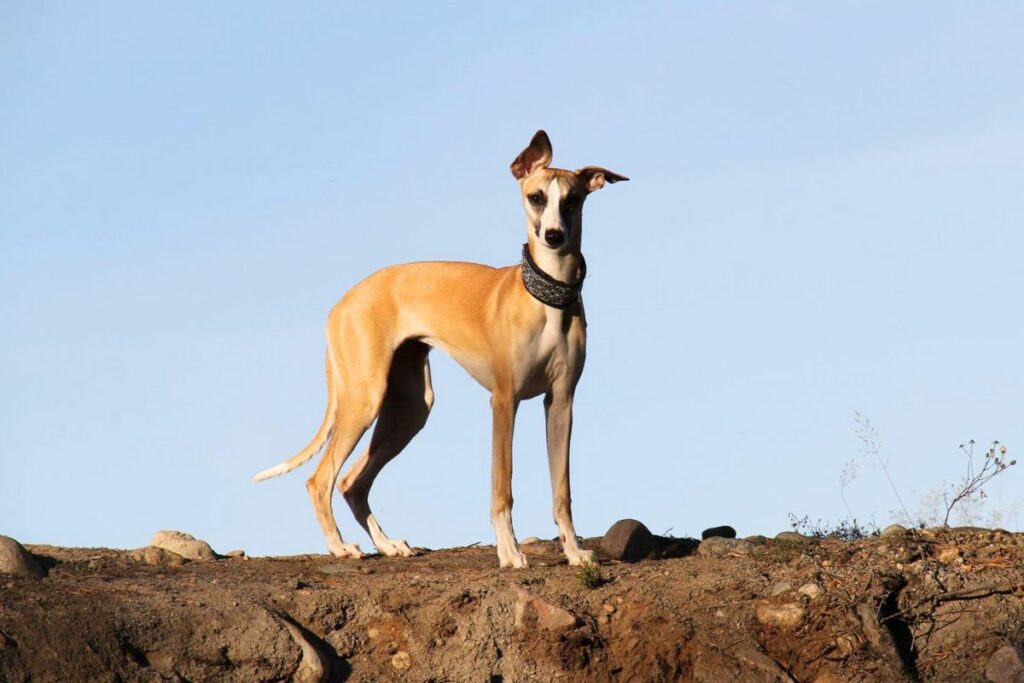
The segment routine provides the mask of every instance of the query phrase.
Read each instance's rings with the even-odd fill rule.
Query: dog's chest
[[[524,339],[516,370],[517,383],[524,398],[538,395],[561,383],[571,384],[578,376],[581,369],[585,347],[585,335],[581,316],[573,317],[562,311],[546,307],[544,316]]]

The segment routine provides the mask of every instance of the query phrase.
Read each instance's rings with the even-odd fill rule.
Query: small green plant
[[[603,574],[599,565],[595,562],[586,562],[578,567],[575,577],[580,585],[589,589],[594,589],[606,584],[608,580]]]

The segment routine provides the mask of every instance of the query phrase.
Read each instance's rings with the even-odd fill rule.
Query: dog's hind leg
[[[395,352],[389,372],[387,389],[369,447],[342,478],[338,485],[356,519],[369,535],[378,551],[385,556],[411,556],[415,553],[404,540],[388,539],[374,516],[368,502],[369,492],[377,475],[390,460],[397,456],[425,424],[433,402],[433,395],[428,357],[430,347],[419,341],[410,340],[402,344]]]
[[[338,557],[363,557],[357,544],[344,543],[333,514],[332,494],[342,466],[362,436],[377,416],[386,390],[390,355],[376,350],[385,345],[365,334],[361,343],[351,343],[344,352],[331,343],[335,335],[342,335],[342,329],[328,330],[328,345],[335,376],[336,397],[333,429],[323,458],[306,484],[318,521],[324,533],[329,552]],[[345,338],[352,340],[358,338],[353,334],[344,334]]]

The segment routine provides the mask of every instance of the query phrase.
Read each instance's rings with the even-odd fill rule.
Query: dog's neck
[[[521,271],[522,283],[528,292],[539,302],[554,309],[564,309],[578,302],[586,272],[586,261],[577,251],[573,260],[578,264],[571,272],[575,273],[571,278],[561,279],[556,277],[541,267],[536,261],[532,244],[524,244]],[[567,254],[562,256],[562,260],[567,260]]]
[[[581,278],[584,259],[577,243],[562,251],[556,251],[537,244],[533,239],[526,244],[533,261],[547,276],[563,283],[576,284]]]

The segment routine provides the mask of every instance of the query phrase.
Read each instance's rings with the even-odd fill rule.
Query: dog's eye
[[[528,195],[527,198],[530,203],[535,206],[539,206],[543,204],[545,198],[543,192],[535,192]]]

